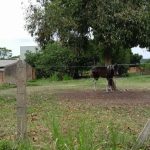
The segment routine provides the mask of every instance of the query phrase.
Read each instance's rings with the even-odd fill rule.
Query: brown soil
[[[122,91],[106,92],[103,90],[99,90],[95,91],[91,90],[70,90],[72,91],[68,91],[61,93],[58,95],[59,99],[71,102],[77,101],[76,102],[92,103],[94,106],[99,105],[110,105],[114,104],[115,106],[117,105],[126,106],[126,105],[130,106],[134,106],[141,105],[150,106],[150,91],[134,91],[130,90],[126,91]]]

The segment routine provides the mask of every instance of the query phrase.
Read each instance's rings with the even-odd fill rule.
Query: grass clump
[[[13,84],[3,83],[5,84],[1,84],[0,86],[0,90],[2,90],[12,88],[16,88],[17,86]]]
[[[70,76],[66,74],[65,73],[62,77],[63,81],[66,80],[71,80],[74,79]]]
[[[66,74],[62,74],[58,72],[56,72],[51,76],[50,76],[49,80],[52,81],[59,81],[68,80],[72,80],[72,77]]]
[[[15,141],[12,142],[7,140],[3,140],[1,141],[0,142],[0,150],[36,150],[28,143],[23,142],[17,143],[13,142]]]
[[[52,124],[53,131],[53,135],[54,143],[53,145],[54,149],[61,150],[67,150],[65,149],[72,150],[94,150],[100,146],[94,144],[94,133],[95,135],[94,129],[94,125],[89,125],[84,122],[85,121],[81,121],[78,126],[78,128],[75,133],[71,128],[68,128],[67,132],[65,133],[64,134],[60,127],[60,123],[56,119],[54,116]]]
[[[9,142],[5,140],[2,140],[0,143],[0,150],[12,150],[12,144]]]

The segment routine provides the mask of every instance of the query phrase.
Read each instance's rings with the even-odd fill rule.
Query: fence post
[[[132,148],[132,150],[139,150],[140,147],[144,142],[150,132],[150,119],[149,119],[143,130],[139,136],[135,144]]]
[[[24,141],[25,143],[27,136],[27,116],[26,118],[27,113],[27,109],[26,94],[26,63],[24,61],[20,60],[17,63],[17,139],[20,141]]]

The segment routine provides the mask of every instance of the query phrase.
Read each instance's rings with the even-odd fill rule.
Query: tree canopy
[[[82,77],[83,70],[87,70],[91,69],[93,65],[99,65],[101,66],[105,64],[103,59],[101,58],[101,54],[99,50],[100,48],[95,46],[91,40],[90,44],[89,49],[84,55],[78,56],[72,53],[71,49],[68,48],[57,42],[51,43],[47,45],[46,46],[44,50],[36,51],[36,53],[33,53],[29,51],[27,51],[25,55],[26,57],[25,61],[37,70],[36,73],[37,78],[46,78],[52,76],[55,72],[59,73],[60,77],[62,74],[62,76],[66,74],[70,76],[75,79],[81,77]],[[120,49],[120,53],[115,57],[113,57],[112,62],[123,63],[127,64],[131,63],[131,62],[135,64],[140,62],[141,56],[137,54],[133,54],[131,50],[124,50],[121,46]],[[123,73],[125,72],[121,72],[119,73]]]
[[[116,0],[112,1],[104,0],[68,0],[59,0],[43,1],[39,0],[38,4],[34,6],[31,2],[30,5],[26,10],[25,17],[26,23],[25,27],[28,32],[33,36],[40,46],[44,48],[47,44],[51,43],[56,39],[63,45],[71,48],[72,52],[77,56],[82,55],[88,49],[89,45],[89,40],[92,40],[96,47],[100,47],[102,57],[106,60],[106,64],[110,64],[114,56],[119,54],[121,52],[120,47],[126,50],[136,46],[145,47],[149,50],[150,42],[150,26],[149,28],[150,20],[149,21],[150,13],[150,2],[145,0]]]

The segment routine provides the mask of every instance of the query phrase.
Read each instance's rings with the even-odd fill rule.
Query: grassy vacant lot
[[[140,103],[134,103],[134,99],[131,99],[132,103],[123,101],[123,103],[118,103],[117,99],[122,100],[121,94],[127,91],[125,91],[119,94],[119,97],[113,98],[119,91],[113,93],[113,96],[106,99],[107,103],[105,105],[105,98],[101,101],[101,92],[103,97],[107,97],[109,93],[105,93],[105,80],[101,79],[98,81],[97,90],[94,96],[90,96],[94,92],[92,78],[87,79],[64,81],[49,81],[48,79],[44,79],[30,82],[27,83],[27,94],[28,111],[27,115],[28,121],[27,123],[28,139],[30,145],[21,145],[17,146],[15,142],[16,130],[16,124],[17,120],[16,115],[16,86],[0,85],[0,142],[1,140],[0,148],[9,146],[13,149],[29,149],[52,150],[128,150],[133,146],[139,134],[145,125],[150,116],[150,97],[147,96],[149,103],[141,103],[139,96]],[[127,78],[117,78],[116,82],[118,90],[123,90],[125,89],[131,93],[136,91],[136,93],[141,92],[148,94],[150,91],[150,76],[131,76]],[[148,137],[141,149],[146,150],[150,150],[150,137]],[[98,98],[93,97],[97,94]],[[114,102],[109,104],[109,101],[113,101]],[[81,94],[84,93],[84,96]],[[135,99],[136,94],[134,96]]]

